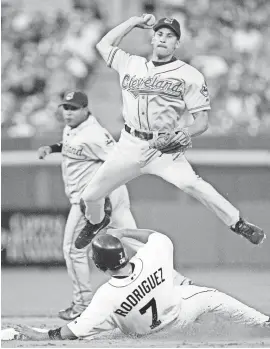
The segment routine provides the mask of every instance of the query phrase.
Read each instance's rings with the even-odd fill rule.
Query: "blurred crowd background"
[[[3,0],[1,17],[2,23],[2,135],[3,139],[13,138],[38,137],[48,133],[61,131],[63,125],[57,107],[63,91],[70,88],[84,89],[88,93],[94,107],[100,111],[98,117],[115,134],[120,131],[121,113],[121,103],[117,77],[110,72],[98,55],[95,48],[96,42],[113,26],[133,15],[148,12],[154,13],[157,17],[172,16],[180,21],[183,33],[180,47],[176,56],[196,67],[205,75],[209,88],[212,104],[210,119],[211,126],[206,136],[247,134],[250,138],[266,134],[270,131],[270,115],[269,111],[270,93],[270,47],[269,42],[270,4],[269,0],[141,0],[134,1],[124,0],[105,1],[101,0],[83,0],[49,1],[47,8],[45,4],[38,6],[35,0]],[[149,57],[151,50],[149,40],[151,35],[138,30],[130,39],[124,41],[124,47],[131,52]],[[111,115],[111,110],[115,110],[116,115]],[[103,108],[99,109],[98,104],[103,104]]]

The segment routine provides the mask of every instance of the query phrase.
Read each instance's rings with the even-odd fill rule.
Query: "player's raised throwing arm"
[[[134,28],[137,27],[145,29],[151,29],[155,23],[155,19],[153,15],[149,14],[145,14],[141,16],[135,16],[130,18],[124,22],[114,28],[106,34],[96,46],[97,49],[105,61],[107,61],[109,53],[113,47],[118,45],[124,37],[126,35]]]

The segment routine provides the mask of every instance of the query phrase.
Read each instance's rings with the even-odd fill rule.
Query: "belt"
[[[129,126],[125,124],[125,131],[133,135],[138,138],[142,139],[143,140],[149,140],[153,139],[154,133],[152,132],[147,132],[136,130],[137,129],[132,130]],[[160,132],[158,135],[161,134]]]

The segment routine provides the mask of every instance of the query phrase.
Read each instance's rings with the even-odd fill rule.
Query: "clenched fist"
[[[39,159],[43,159],[48,155],[52,153],[52,150],[50,146],[43,146],[39,148],[38,151],[38,157]]]
[[[139,17],[141,21],[140,22],[142,23],[138,23],[136,26],[143,29],[151,29],[154,25],[156,21],[156,19],[154,15],[152,14],[144,14],[140,17]]]

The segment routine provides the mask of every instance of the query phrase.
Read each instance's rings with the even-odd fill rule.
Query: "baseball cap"
[[[64,105],[70,105],[75,107],[82,108],[88,106],[88,99],[87,95],[83,92],[79,91],[70,91],[66,92],[62,101],[59,105],[59,106]]]
[[[159,29],[163,27],[167,27],[173,30],[179,39],[181,35],[180,25],[178,21],[176,19],[172,18],[162,18],[154,25],[153,29],[155,32]]]

